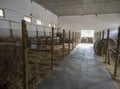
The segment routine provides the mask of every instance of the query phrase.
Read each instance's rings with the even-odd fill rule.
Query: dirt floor
[[[22,47],[19,45],[4,43],[6,44],[0,44],[0,76],[0,89],[23,89],[23,68],[22,51]],[[29,76],[28,74],[29,80],[29,89],[35,89],[37,85],[41,83],[42,81],[48,77],[52,70],[50,69],[51,67],[51,52],[50,50],[51,46],[42,46],[40,49],[39,47],[36,49],[29,49],[28,52],[28,68]],[[62,56],[62,45],[55,45],[54,50],[54,68],[60,64],[63,59]],[[68,44],[65,44],[65,56],[69,55],[68,54]],[[41,49],[45,49],[43,50],[41,52]]]
[[[113,76],[114,76],[114,70],[115,58],[111,58],[111,63],[109,65],[108,63],[104,63],[104,64],[106,68],[109,72],[115,81],[118,87],[118,89],[120,89],[120,63],[118,63],[117,71],[117,75],[115,80]],[[103,56],[102,60],[103,58],[103,62],[105,62],[104,58],[105,59]]]

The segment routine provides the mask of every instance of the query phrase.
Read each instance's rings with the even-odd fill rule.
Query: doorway
[[[93,43],[94,41],[94,30],[81,30],[81,43]]]

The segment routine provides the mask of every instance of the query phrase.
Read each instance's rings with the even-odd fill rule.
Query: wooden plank
[[[118,34],[117,45],[117,49],[116,53],[117,53],[115,62],[114,73],[114,78],[116,78],[117,72],[118,63],[120,51],[120,26],[118,29]]]
[[[63,30],[63,35],[62,46],[63,48],[62,53],[62,57],[64,60],[65,52],[65,43],[64,45],[65,41],[65,30]]]
[[[52,27],[52,39],[51,52],[51,70],[53,70],[54,64],[54,27]]]
[[[28,54],[27,45],[27,35],[26,24],[25,20],[22,20],[22,40],[23,54],[23,64],[24,62],[23,66],[24,70],[23,68],[24,74],[23,72],[24,76],[24,89],[28,89],[28,63],[27,52]]]

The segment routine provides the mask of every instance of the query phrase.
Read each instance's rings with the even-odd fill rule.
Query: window
[[[3,17],[4,17],[4,9],[0,8],[0,16]]]
[[[53,24],[49,23],[49,27],[52,27],[52,25]]]
[[[94,37],[94,30],[81,30],[81,37]]]
[[[32,22],[32,18],[27,16],[25,16],[24,19],[26,22],[30,22],[31,23]]]
[[[56,26],[54,23],[53,27],[55,28]]]
[[[49,23],[49,27],[54,27],[55,29],[56,25],[55,24]]]
[[[37,25],[42,25],[42,21],[38,19],[37,18],[37,22],[36,20]]]

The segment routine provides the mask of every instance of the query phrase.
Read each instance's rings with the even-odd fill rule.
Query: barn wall
[[[58,23],[57,16],[51,12],[47,10],[39,5],[33,2],[31,4],[31,0],[0,0],[0,7],[5,8],[6,8],[6,19],[14,20],[15,21],[21,21],[22,18],[23,20],[24,15],[29,16],[30,14],[31,13],[36,16],[40,16],[39,17],[43,22],[45,26],[48,26],[48,23],[52,22],[56,24]],[[35,23],[35,19],[34,21],[35,18],[33,18],[33,23]]]
[[[120,14],[103,14],[99,15],[95,16],[97,15],[92,15],[76,16],[63,16],[59,17],[59,26],[67,30],[72,30],[76,31],[85,30],[95,30],[95,32],[109,29],[112,30],[117,29],[120,24]]]
[[[36,2],[31,2],[31,0],[0,0],[0,8],[4,8],[5,10],[5,18],[1,17],[0,18],[1,19],[5,19],[14,21],[21,22],[21,21],[24,17],[25,16],[30,16],[30,12],[31,13],[33,14],[32,19],[32,23],[35,24],[36,24],[36,18],[37,20],[36,15],[41,21],[42,19],[43,25],[48,27],[50,22],[51,23],[52,23],[57,25],[58,23],[58,19],[57,15],[54,14],[48,10],[47,10],[41,6],[35,3]],[[0,20],[0,28],[9,29],[10,25],[8,21],[4,21]],[[21,29],[21,25],[16,23],[17,24],[13,23],[12,24],[12,28],[15,29]],[[9,34],[9,31],[2,31],[0,35],[4,32],[6,33],[4,34]],[[35,30],[35,27],[32,27],[31,29],[34,30]],[[30,26],[29,28],[30,29]]]

